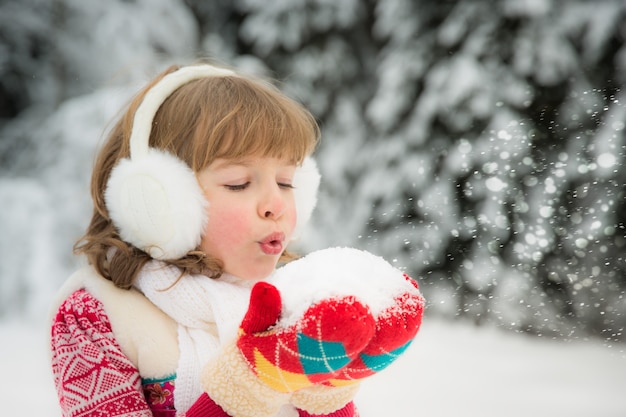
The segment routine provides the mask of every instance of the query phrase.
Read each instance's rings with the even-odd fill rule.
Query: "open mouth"
[[[261,241],[259,243],[261,250],[266,254],[271,255],[275,255],[279,254],[283,252],[283,242],[285,238],[284,233],[273,233],[265,238]]]

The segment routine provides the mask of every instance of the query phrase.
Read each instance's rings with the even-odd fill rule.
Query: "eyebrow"
[[[225,157],[223,160],[217,161],[213,167],[214,170],[228,169],[234,167],[241,167],[248,168],[254,166],[254,158],[227,159]],[[286,163],[285,167],[295,165],[297,164]]]
[[[217,162],[213,168],[217,170],[233,167],[241,166],[242,167],[248,167],[253,166],[252,161],[244,159],[239,159],[235,160],[229,159],[225,159],[225,160]]]

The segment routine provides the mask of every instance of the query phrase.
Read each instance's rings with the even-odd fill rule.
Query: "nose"
[[[281,189],[276,185],[269,187],[265,187],[259,202],[258,209],[259,215],[264,218],[277,219],[281,217],[285,211],[286,207],[286,203],[285,196],[281,193]]]

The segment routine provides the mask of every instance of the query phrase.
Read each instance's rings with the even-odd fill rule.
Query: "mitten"
[[[289,403],[290,393],[282,393],[271,388],[261,381],[249,368],[241,353],[234,342],[226,345],[218,355],[208,362],[202,373],[201,383],[207,395],[231,417],[272,417],[276,415],[282,406]]]
[[[322,381],[314,387],[308,387],[298,391],[291,397],[291,404],[312,414],[327,414],[342,407],[353,398],[358,388],[358,382],[384,369],[406,350],[415,336],[421,323],[424,301],[415,281],[381,258],[365,251],[349,248],[329,248],[312,253],[281,268],[272,278],[271,282],[278,287],[283,297],[283,316],[298,315],[302,305],[307,305],[321,299],[352,296],[371,310],[376,322],[374,336],[353,361],[334,374],[333,378]]]
[[[334,380],[329,380],[328,384],[338,386],[368,377],[386,368],[402,354],[412,342],[418,331],[421,324],[424,306],[424,299],[419,291],[417,282],[405,274],[402,276],[411,284],[413,288],[394,297],[392,303],[376,315],[376,331],[374,337],[360,353],[357,358],[342,369]]]
[[[350,413],[347,412],[354,409],[353,400],[357,393],[359,388],[358,382],[343,386],[337,386],[317,385],[294,392],[290,400],[291,404],[296,407],[299,411],[300,416],[330,415],[345,416],[353,416],[353,411]],[[346,407],[351,403],[351,407]]]
[[[351,296],[324,299],[308,307],[299,319],[293,323],[279,322],[277,326],[269,327],[278,321],[282,308],[280,293],[272,284],[261,282],[256,284],[252,291],[249,309],[240,327],[240,334],[237,345],[252,371],[267,385],[280,392],[291,392],[323,382],[335,376],[338,371],[353,361],[371,340],[375,330],[374,320],[368,308]]]
[[[203,387],[210,397],[230,415],[236,417],[267,417],[275,415],[283,405],[288,404],[293,391],[325,381],[335,376],[339,369],[354,360],[375,334],[375,321],[368,309],[352,297],[337,297],[320,301],[310,306],[293,323],[280,320],[282,309],[280,293],[273,285],[260,281],[252,289],[248,311],[240,325],[239,336],[236,342],[225,347],[220,354],[208,363],[203,373]]]
[[[356,407],[353,401],[351,401],[346,403],[340,408],[330,412],[313,412],[307,411],[303,409],[297,409],[298,413],[298,417],[359,417]]]

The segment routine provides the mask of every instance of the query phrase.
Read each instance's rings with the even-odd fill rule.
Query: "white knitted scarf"
[[[180,354],[176,377],[176,386],[175,405],[177,410],[186,411],[203,392],[200,382],[201,371],[209,360],[216,354],[225,343],[233,342],[237,335],[238,327],[246,312],[252,283],[225,274],[218,280],[199,275],[195,276],[186,275],[180,279],[181,270],[161,262],[152,260],[139,273],[135,283],[136,288],[165,313],[178,323],[178,339]]]

